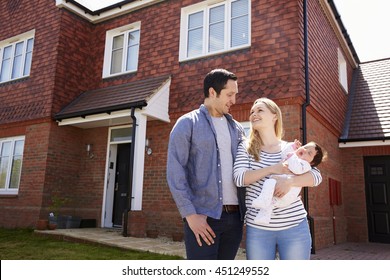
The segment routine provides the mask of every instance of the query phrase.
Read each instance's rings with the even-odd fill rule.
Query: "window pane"
[[[234,47],[242,45],[248,44],[249,40],[249,36],[248,31],[249,27],[248,0],[240,0],[238,1],[232,2],[231,20],[231,47]]]
[[[32,53],[30,52],[31,53],[27,53],[25,59],[25,63],[24,67],[23,76],[28,76],[30,73],[32,57]]]
[[[111,130],[111,135],[110,140],[111,142],[120,141],[129,141],[131,140],[132,132],[132,127],[128,127],[128,128],[115,129]]]
[[[127,59],[126,70],[137,70],[138,60],[139,46],[140,34],[139,30],[129,33]]]
[[[11,152],[11,142],[3,142],[3,143],[0,156],[2,157],[5,156],[10,156]]]
[[[9,47],[5,47],[4,50],[2,64],[0,75],[0,82],[5,81],[10,79],[10,72],[11,62],[12,46],[7,46]]]
[[[24,42],[20,42],[22,43],[17,43],[15,47],[15,53],[13,66],[12,73],[12,79],[16,78],[21,77],[22,73],[22,60],[23,48]]]
[[[224,20],[225,14],[225,7],[226,6],[223,5],[213,8],[210,9],[210,24],[221,22],[225,21]]]
[[[189,15],[189,23],[188,28],[189,30],[201,27],[203,26],[203,11]]]
[[[225,11],[225,7],[224,5],[214,8],[210,9],[210,17],[209,38],[209,46],[208,51],[211,52],[221,50],[225,49],[224,48],[224,23]]]
[[[139,30],[137,31],[131,32],[129,33],[128,44],[130,46],[138,45],[139,43],[140,38],[140,34]]]
[[[197,55],[202,54],[203,44],[203,28],[198,29],[194,30],[193,30],[189,32],[188,37],[188,54],[187,52],[188,57],[196,56]]]
[[[12,163],[11,175],[9,188],[12,189],[18,189],[19,187],[21,171],[22,157],[20,156],[15,156]]]
[[[25,63],[24,67],[23,76],[28,76],[30,73],[32,58],[33,41],[34,41],[33,39],[29,39],[27,43],[27,48],[26,52]]]
[[[124,35],[119,35],[121,36],[117,36],[113,38],[113,50],[120,49],[124,48],[123,47],[124,39]]]
[[[246,16],[238,18],[232,20],[232,26],[231,43],[231,47],[234,47],[242,45],[248,44],[249,40],[248,35],[248,18],[249,17]]]
[[[135,70],[137,69],[138,61],[138,50],[139,50],[138,46],[133,46],[128,48],[127,65],[126,71],[127,70]]]
[[[5,188],[7,173],[8,167],[9,157],[0,157],[0,189],[4,189]]]
[[[232,18],[239,17],[239,16],[248,15],[248,0],[237,0],[239,1],[232,2]]]
[[[23,155],[24,145],[24,140],[17,140],[19,141],[15,141],[14,155],[16,156],[19,155]]]
[[[113,46],[111,62],[111,72],[109,73],[113,74],[118,73],[122,71],[123,48],[124,39],[124,35],[120,35],[113,38]]]
[[[4,189],[6,186],[6,181],[8,168],[10,156],[11,142],[4,142],[2,145],[1,149],[0,158],[0,189]]]
[[[188,34],[188,45],[187,56],[190,57],[202,54],[203,48],[203,11],[199,12],[191,15],[189,15]]]
[[[112,57],[111,74],[113,74],[121,72],[122,59],[123,55],[123,50],[118,50],[113,52]]]
[[[215,24],[210,26],[209,43],[209,52],[217,51],[219,50],[223,50],[224,48],[224,24],[222,23],[218,23],[220,24]]]

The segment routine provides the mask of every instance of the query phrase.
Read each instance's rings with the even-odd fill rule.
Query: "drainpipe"
[[[307,0],[303,0],[304,32],[304,49],[305,71],[305,101],[302,107],[302,143],[304,146],[307,142],[307,127],[306,118],[307,108],[310,104],[310,93],[309,72],[309,68],[308,45],[308,28],[307,5]],[[303,200],[304,206],[308,214],[307,217],[309,222],[310,230],[312,238],[312,246],[311,253],[313,254],[315,253],[314,238],[314,222],[313,218],[309,214],[309,206],[308,193],[308,189],[306,186],[303,190]]]
[[[123,216],[123,224],[122,235],[125,237],[129,236],[128,235],[127,229],[128,221],[128,214],[131,210],[132,191],[133,183],[134,158],[135,150],[135,144],[136,128],[137,124],[136,122],[137,120],[134,114],[135,110],[135,107],[132,107],[131,112],[132,124],[133,122],[132,131],[132,139],[130,152],[130,156],[129,177],[129,188],[127,194],[127,207],[124,211]]]

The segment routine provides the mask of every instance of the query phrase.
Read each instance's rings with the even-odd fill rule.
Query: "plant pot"
[[[183,233],[179,232],[174,232],[176,233],[172,233],[172,240],[178,242],[179,242],[183,241],[184,235],[183,237]]]
[[[55,230],[57,228],[57,224],[51,223],[49,223],[48,226],[49,230]]]
[[[37,221],[36,225],[36,229],[39,230],[47,230],[48,228],[48,220],[42,219],[41,219]]]
[[[48,227],[51,230],[53,230],[57,228],[57,217],[53,216],[49,216]]]

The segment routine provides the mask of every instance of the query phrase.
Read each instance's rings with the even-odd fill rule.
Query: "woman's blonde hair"
[[[252,107],[257,104],[261,103],[265,104],[267,108],[272,112],[270,113],[276,114],[276,120],[274,126],[275,133],[277,138],[281,140],[283,136],[283,123],[281,110],[275,102],[267,98],[259,98],[253,103]],[[253,156],[256,161],[260,161],[260,154],[261,148],[264,144],[259,133],[255,129],[254,131],[251,124],[248,144],[247,149],[249,154]]]

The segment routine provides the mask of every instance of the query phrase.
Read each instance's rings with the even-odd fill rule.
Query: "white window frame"
[[[103,69],[103,78],[112,77],[135,72],[138,70],[139,55],[141,36],[141,22],[136,22],[131,24],[107,31],[106,34],[106,38],[104,58]],[[111,73],[112,54],[113,40],[116,36],[124,35],[124,49],[127,49],[128,36],[130,32],[134,32],[135,31],[140,31],[138,46],[137,60],[136,67],[133,69],[126,70],[127,55],[128,53],[127,51],[123,51],[122,64],[122,69],[120,72],[112,74]]]
[[[339,81],[346,93],[348,93],[348,83],[347,68],[347,64],[343,54],[342,53],[340,49],[338,49],[338,65]]]
[[[0,41],[0,84],[3,83],[24,78],[30,76],[32,61],[35,37],[35,30],[32,30],[25,33]],[[23,47],[20,59],[21,61],[20,72],[18,76],[12,78],[14,68],[15,58],[15,51],[16,45],[22,43],[23,43]],[[3,67],[4,59],[4,50],[10,47],[11,49],[10,63],[8,67],[8,73],[7,77],[3,78],[5,80],[1,80],[2,76]],[[26,54],[29,53],[31,57],[29,63],[29,68],[27,69],[27,73],[25,73],[26,61]],[[27,52],[27,47],[29,40],[32,40],[32,47],[31,51]]]
[[[19,137],[6,138],[0,139],[0,159],[3,145],[4,143],[11,142],[11,146],[10,148],[11,152],[8,164],[6,173],[5,188],[0,188],[0,195],[17,195],[19,191],[21,175],[21,169],[22,171],[24,153],[25,137],[23,136],[17,136]],[[13,164],[15,155],[15,142],[17,141],[23,141],[23,152],[21,156],[21,164],[18,177],[19,180],[17,188],[10,188],[10,184],[11,174]]]
[[[181,9],[180,39],[179,52],[179,61],[185,61],[227,52],[250,47],[251,45],[251,1],[248,0],[248,42],[249,43],[234,47],[230,47],[231,35],[231,4],[238,0],[227,0],[223,1],[219,0],[207,0]],[[209,15],[210,9],[217,7],[225,4],[224,33],[224,49],[212,52],[208,52],[209,38]],[[189,16],[203,11],[203,36],[202,34],[203,45],[201,54],[188,57],[187,53],[188,49],[188,28]]]

